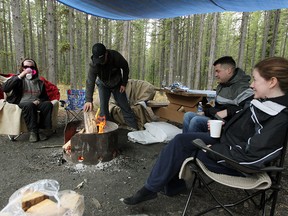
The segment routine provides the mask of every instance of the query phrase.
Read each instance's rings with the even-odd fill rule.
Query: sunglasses
[[[35,67],[33,66],[23,66],[24,69],[31,68],[29,69],[35,70]]]

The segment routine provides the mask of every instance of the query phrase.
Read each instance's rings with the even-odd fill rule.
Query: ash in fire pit
[[[118,126],[115,122],[107,121],[106,122],[103,133],[84,133],[84,129],[77,133],[77,128],[82,122],[75,123],[75,122],[68,123],[65,129],[65,140],[66,144],[63,146],[64,150],[63,156],[65,160],[71,161],[75,163],[92,164],[96,164],[102,162],[110,161],[118,155]]]

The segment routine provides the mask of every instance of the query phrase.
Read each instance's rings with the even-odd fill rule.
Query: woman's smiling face
[[[261,98],[263,99],[269,97],[270,87],[270,80],[266,80],[262,77],[260,75],[257,69],[254,69],[253,72],[253,81],[250,86],[253,90],[254,92],[254,98],[258,99]]]

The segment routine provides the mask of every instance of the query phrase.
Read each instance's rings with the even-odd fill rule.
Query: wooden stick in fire
[[[88,133],[97,133],[97,129],[96,122],[94,118],[95,116],[93,112],[92,111],[90,112],[84,112],[84,118],[85,132]]]

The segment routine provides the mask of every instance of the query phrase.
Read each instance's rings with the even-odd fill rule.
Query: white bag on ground
[[[128,139],[133,142],[137,142],[141,144],[150,144],[162,142],[168,142],[172,139],[178,134],[182,132],[182,130],[175,126],[166,122],[149,122],[151,123],[146,123],[144,124],[145,130],[139,131],[129,132],[128,135]]]
[[[0,216],[37,216],[41,215],[54,216],[82,216],[84,212],[84,197],[73,191],[69,190],[59,191],[59,184],[56,180],[48,179],[43,179],[45,180],[40,180],[25,186],[21,188],[16,191],[10,196],[8,204],[0,211]],[[28,206],[26,211],[23,210],[23,198],[28,194],[30,194],[34,192],[41,193],[48,197],[43,200],[40,200],[36,203],[31,206]]]

